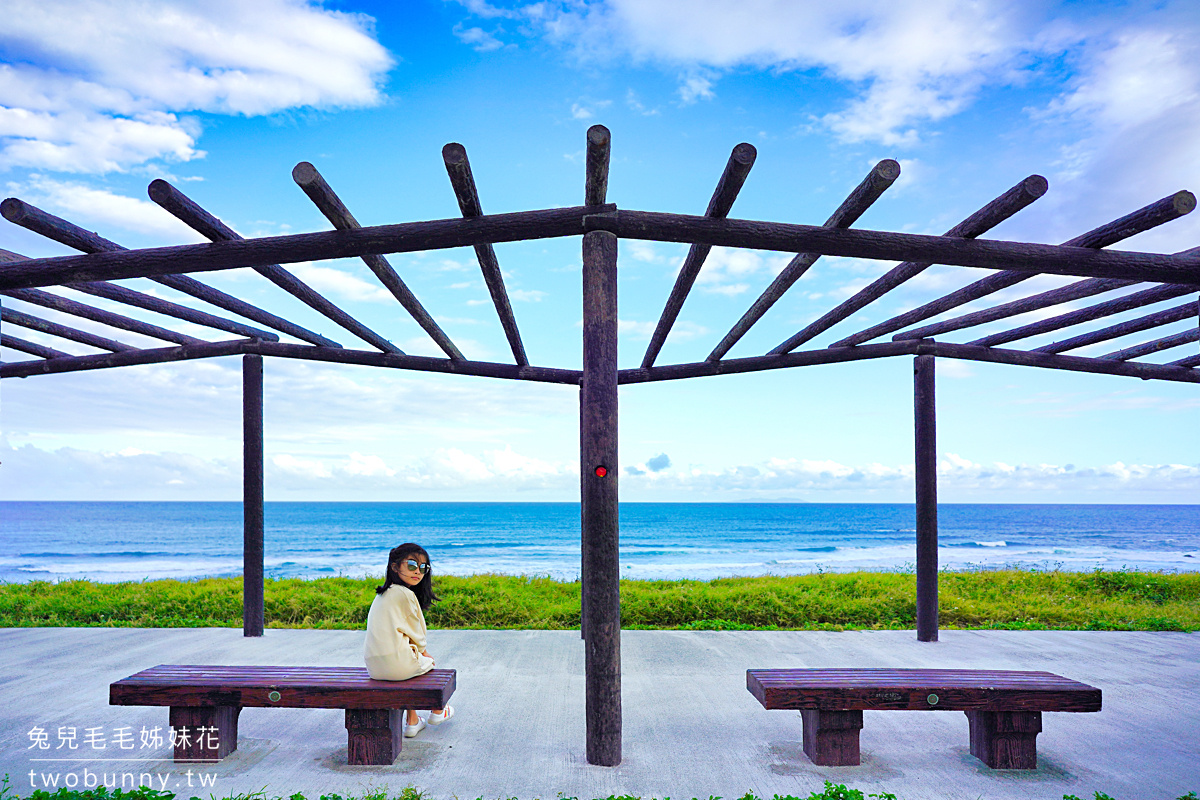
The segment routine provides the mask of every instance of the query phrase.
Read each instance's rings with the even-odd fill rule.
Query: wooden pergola
[[[243,355],[245,560],[244,634],[257,637],[263,630],[263,502],[262,359],[266,356],[580,386],[582,631],[586,655],[587,759],[592,764],[615,765],[621,760],[620,620],[618,545],[618,385],[899,356],[914,357],[917,638],[935,642],[938,633],[936,455],[934,363],[938,357],[1171,381],[1200,382],[1200,356],[1195,352],[1164,362],[1146,359],[1199,340],[1200,247],[1174,254],[1113,251],[1106,247],[1189,213],[1197,202],[1190,192],[1179,192],[1056,246],[977,238],[1045,194],[1047,181],[1030,175],[940,236],[862,230],[850,227],[900,175],[897,161],[877,164],[821,227],[728,218],[757,154],[752,145],[735,146],[703,217],[627,210],[606,202],[611,134],[601,125],[588,130],[584,205],[496,215],[484,215],[464,147],[448,143],[442,154],[463,218],[363,227],[310,163],[297,164],[292,176],[336,230],[243,240],[241,236],[164,180],[149,185],[150,198],[213,243],[130,250],[12,197],[0,204],[5,219],[80,251],[84,255],[35,259],[0,250],[0,294],[28,306],[39,306],[167,342],[163,347],[138,347],[3,306],[1,345],[35,358],[0,365],[0,379],[235,355]],[[583,370],[530,365],[493,248],[493,243],[582,235]],[[512,363],[468,360],[457,348],[390,265],[384,255],[472,245],[514,358]],[[702,362],[656,365],[659,353],[713,245],[797,253]],[[902,262],[764,355],[727,359],[729,350],[824,254]],[[617,263],[620,238],[691,244],[640,366],[617,368]],[[446,355],[442,358],[407,355],[279,265],[358,256]],[[934,264],[992,269],[992,275],[821,348],[801,347]],[[192,278],[193,273],[250,267],[369,345],[348,347]],[[200,339],[45,291],[65,287],[234,336]],[[926,320],[1043,273],[1078,277],[1069,285],[931,323]],[[199,299],[227,314],[201,312],[110,282],[143,277]],[[1093,297],[1098,301],[983,337],[971,332],[976,326]],[[12,335],[12,326],[35,330],[102,351],[78,356]],[[1096,357],[1069,355],[1071,350],[1143,331],[1146,341]],[[1179,305],[1114,324],[1103,324],[1112,315],[1182,297]],[[1160,337],[1154,330],[1189,318],[1194,324],[1183,332]],[[1035,347],[1014,345],[1052,332],[1065,338]],[[961,331],[954,341],[936,337]]]

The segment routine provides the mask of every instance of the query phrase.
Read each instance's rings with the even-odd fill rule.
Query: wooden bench
[[[236,750],[238,717],[243,707],[314,708],[344,708],[348,741],[348,763],[354,765],[390,765],[401,752],[406,709],[445,708],[456,686],[456,670],[433,670],[404,682],[371,680],[365,668],[331,667],[224,666],[158,665],[110,685],[110,704],[169,706],[169,724],[174,730],[174,760],[179,761],[217,761]]]
[[[1036,769],[1036,737],[1041,730],[1042,711],[1092,712],[1101,710],[1101,689],[1046,672],[972,670],[835,668],[747,670],[747,688],[766,709],[797,709],[803,717],[803,750],[814,764],[829,766],[858,765],[860,761],[859,733],[863,726],[862,710],[964,710],[969,722],[970,752],[993,769]]]

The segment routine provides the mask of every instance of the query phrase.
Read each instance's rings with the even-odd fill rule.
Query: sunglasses
[[[409,572],[420,572],[421,574],[425,574],[429,572],[431,568],[431,564],[418,562],[414,559],[409,559],[401,563]]]

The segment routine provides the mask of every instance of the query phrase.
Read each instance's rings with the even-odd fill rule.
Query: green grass
[[[0,792],[0,800],[173,800],[174,794],[142,787],[129,791],[117,789],[110,793],[104,786],[86,790],[70,790],[62,788],[53,793],[42,790],[21,798],[11,792],[7,774]],[[884,791],[866,794],[862,791],[825,781],[823,791],[814,791],[804,797],[774,794],[773,800],[900,800],[897,795]],[[410,786],[391,796],[384,790],[369,790],[360,797],[346,797],[333,793],[320,795],[318,800],[428,800],[426,794]],[[279,796],[268,798],[264,791],[232,795],[223,800],[307,800],[304,794],[296,793],[286,798]],[[598,800],[641,800],[641,798],[628,795],[612,796]],[[1095,791],[1093,800],[1118,800],[1102,792]],[[1200,800],[1194,791],[1175,800]],[[752,793],[748,793],[737,800],[763,800]],[[555,800],[581,800],[576,797],[566,797],[560,793]],[[498,794],[498,800],[517,800],[504,794]],[[1063,795],[1063,800],[1081,800],[1074,795]],[[716,796],[710,796],[707,800],[724,800]],[[216,800],[216,795],[211,795],[212,800]]]
[[[915,575],[890,572],[817,573],[803,576],[621,582],[622,626],[627,629],[766,630],[910,629],[915,627]],[[943,572],[939,574],[940,628],[1069,630],[1200,631],[1200,573],[1165,573],[1126,571],[1063,572],[1011,569],[995,571]],[[236,579],[163,580],[109,584],[76,581],[0,584],[0,627],[65,626],[155,627],[241,627],[241,579]],[[438,576],[434,587],[442,599],[426,615],[431,628],[478,629],[569,629],[579,627],[580,585],[546,578],[480,575],[467,577]],[[266,580],[265,617],[268,628],[363,629],[376,580],[340,578]]]

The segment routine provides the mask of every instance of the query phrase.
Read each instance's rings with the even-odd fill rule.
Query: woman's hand
[[[421,655],[426,657],[433,661],[433,657],[426,651],[422,651]],[[433,663],[436,665],[436,662]]]

